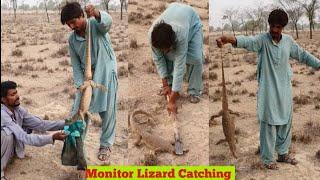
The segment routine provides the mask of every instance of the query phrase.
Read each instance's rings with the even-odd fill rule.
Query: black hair
[[[283,27],[285,27],[288,23],[288,16],[286,12],[282,9],[277,9],[273,10],[269,15],[268,20],[269,25],[273,25],[278,24],[282,26]]]
[[[175,47],[176,43],[176,35],[172,28],[172,26],[166,23],[162,20],[154,26],[151,36],[152,46],[158,49],[166,49],[172,47],[172,46]]]
[[[78,18],[85,15],[82,9],[80,4],[77,2],[67,2],[67,4],[62,8],[61,13],[61,19],[60,19],[62,24],[64,25],[65,24],[70,20],[75,19],[73,18]]]
[[[11,89],[15,89],[17,88],[17,84],[15,82],[11,81],[3,81],[5,82],[1,82],[1,98],[6,97],[9,90]]]

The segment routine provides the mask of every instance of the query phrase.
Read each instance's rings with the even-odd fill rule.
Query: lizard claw
[[[97,82],[96,84],[93,80],[89,80],[90,84],[92,88],[96,88],[97,84]]]
[[[87,81],[82,82],[84,83],[79,87],[80,92],[84,92],[83,91],[87,86],[91,85],[91,80]]]

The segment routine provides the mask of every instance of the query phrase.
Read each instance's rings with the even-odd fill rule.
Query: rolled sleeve
[[[33,130],[44,131],[51,131],[62,130],[65,124],[65,121],[63,120],[53,121],[49,121],[43,120],[40,118],[31,114],[29,114],[27,110],[20,108],[21,113],[23,118],[23,125],[21,126],[29,128]]]
[[[78,88],[83,84],[84,78],[83,71],[81,67],[80,57],[77,55],[74,49],[72,44],[72,40],[70,38],[69,40],[69,51],[71,59],[72,68],[73,68],[74,85],[77,89]]]
[[[8,127],[13,133],[17,139],[18,140],[26,144],[34,146],[43,146],[47,144],[53,144],[53,140],[52,135],[44,135],[28,134],[24,131],[23,130],[20,126],[16,125],[11,125],[13,126],[8,126]]]
[[[98,20],[95,21],[95,24],[98,30],[101,34],[106,34],[111,28],[112,22],[112,18],[107,12],[101,11],[100,12],[100,21]]]
[[[238,48],[244,48],[250,51],[257,52],[259,52],[262,47],[262,40],[260,35],[254,36],[247,36],[239,35],[241,36],[236,36],[237,43],[236,46]]]
[[[181,91],[182,87],[183,79],[185,71],[186,65],[186,54],[184,57],[180,57],[180,59],[175,60],[174,65],[173,81],[172,86],[172,91],[178,92]]]
[[[158,73],[161,78],[165,78],[168,77],[167,65],[166,62],[165,58],[163,54],[157,50],[153,48],[152,47],[152,52],[153,60],[156,66],[157,70]]]
[[[176,92],[177,92],[181,91],[183,82],[183,79],[186,67],[186,60],[188,47],[188,43],[186,38],[180,38],[180,40],[177,47],[174,63],[174,70],[173,77],[172,90]]]
[[[294,40],[292,40],[292,44],[290,50],[290,57],[297,60],[301,63],[303,63],[316,69],[320,69],[320,60],[305,50],[300,47]]]

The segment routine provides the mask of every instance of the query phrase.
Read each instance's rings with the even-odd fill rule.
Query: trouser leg
[[[4,170],[6,167],[11,158],[13,157],[14,153],[14,138],[13,134],[7,135],[5,131],[3,130],[1,130],[1,178],[5,177],[4,176]]]
[[[265,164],[269,164],[273,161],[273,157],[275,149],[276,141],[276,126],[272,125],[269,125],[268,123],[261,121],[260,122],[260,148],[261,150],[260,155],[263,163]]]

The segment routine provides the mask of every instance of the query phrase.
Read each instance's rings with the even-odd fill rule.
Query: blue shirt
[[[157,68],[158,73],[162,79],[169,76],[165,59],[173,61],[174,65],[173,80],[172,86],[172,90],[176,92],[180,91],[182,88],[183,78],[186,68],[186,64],[194,64],[194,65],[202,63],[202,55],[202,48],[200,52],[195,50],[188,50],[189,42],[192,38],[194,33],[198,31],[202,28],[202,24],[198,15],[194,9],[191,6],[179,3],[171,3],[168,7],[159,17],[152,25],[148,33],[151,44],[151,35],[154,26],[162,20],[166,23],[172,26],[173,30],[176,35],[176,47],[165,54],[155,48],[152,48],[153,59]]]
[[[99,23],[96,19],[92,18],[88,19],[88,24],[90,24],[91,30],[91,40],[92,38],[91,54],[93,74],[93,79],[96,83],[104,85],[107,89],[107,91],[114,91],[114,86],[110,84],[111,80],[115,78],[117,73],[116,64],[116,59],[115,54],[113,50],[111,41],[108,32],[111,28],[112,20],[111,16],[105,12],[100,11],[101,18]],[[77,89],[83,84],[84,78],[84,74],[86,53],[86,39],[80,36],[73,32],[69,38],[69,48],[73,70],[74,84]],[[93,91],[93,95],[91,100],[90,111],[93,112],[99,112],[106,111],[107,107],[108,97],[108,93],[100,89],[96,88]],[[80,94],[79,91],[76,95],[76,98],[74,107],[78,107],[80,102]],[[74,109],[75,112],[78,109]]]
[[[290,57],[319,70],[320,66],[320,62],[319,59],[315,57],[300,47],[289,35],[283,34],[281,39],[278,44],[273,42],[270,33],[263,33],[256,36],[237,36],[237,48],[244,48],[250,51],[257,52],[258,54],[257,78],[259,87],[257,101],[257,113],[258,119],[272,125],[286,125],[292,116],[292,91],[291,78],[293,74],[289,62]]]
[[[41,131],[51,131],[62,130],[65,124],[65,120],[55,121],[47,121],[40,119],[40,118],[30,114],[25,109],[20,106],[14,108],[14,112],[10,111],[5,105],[1,104],[1,130],[5,131],[7,135],[13,134],[16,140],[16,144],[15,149],[18,157],[23,158],[24,156],[24,144],[36,146],[42,146],[48,144],[52,144],[53,142],[52,135],[45,135],[29,134],[24,130],[27,129]]]

